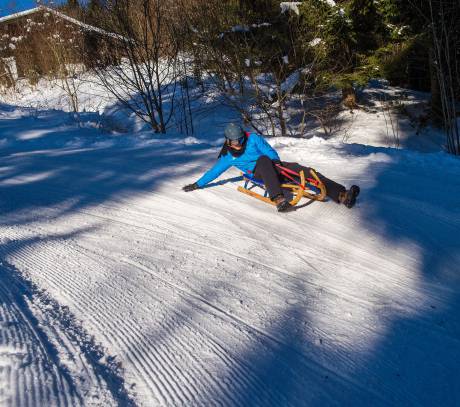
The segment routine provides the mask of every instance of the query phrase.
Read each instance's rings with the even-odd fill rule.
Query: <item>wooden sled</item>
[[[281,188],[290,190],[292,194],[292,198],[289,203],[293,206],[297,205],[303,197],[312,200],[323,201],[326,196],[326,189],[324,185],[320,180],[314,169],[310,169],[310,174],[312,178],[305,178],[304,170],[299,173],[295,173],[299,179],[298,182],[295,178],[288,176],[293,182],[289,183],[281,184]],[[262,181],[256,179],[250,174],[242,174],[245,182],[244,186],[239,186],[238,191],[272,205],[277,205],[268,196],[268,194]],[[264,191],[263,195],[251,189],[258,187]]]

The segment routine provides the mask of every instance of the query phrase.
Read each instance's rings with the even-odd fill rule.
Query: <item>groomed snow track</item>
[[[445,244],[460,228],[456,197],[432,210],[437,201],[404,195],[403,188],[388,193],[392,181],[408,176],[415,187],[423,187],[423,178],[432,172],[433,164],[422,155],[364,149],[353,155],[301,141],[278,146],[289,160],[310,156],[317,167],[348,184],[352,179],[363,186],[362,202],[352,211],[330,202],[313,204],[282,217],[270,207],[237,193],[234,181],[185,195],[178,187],[194,180],[216,151],[207,145],[184,145],[178,138],[139,145],[103,140],[91,129],[86,129],[88,141],[76,146],[73,139],[81,130],[58,122],[53,130],[49,117],[32,119],[24,112],[0,123],[5,139],[0,170],[1,209],[0,236],[0,386],[0,403],[9,406],[204,406],[318,406],[455,405],[460,399],[458,365],[460,361],[458,278],[454,265],[460,261],[456,244]],[[457,186],[433,185],[434,195],[448,197],[444,189]],[[383,216],[377,212],[393,204],[400,211]],[[389,157],[395,161],[402,154],[401,164],[388,171]],[[373,187],[384,170],[386,183],[380,188]],[[451,161],[445,174],[458,169]],[[440,256],[431,258],[428,245]],[[391,228],[397,231],[398,238],[391,237]]]

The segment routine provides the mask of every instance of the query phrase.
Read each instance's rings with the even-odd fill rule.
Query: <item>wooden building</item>
[[[32,81],[36,81],[42,76],[62,74],[63,66],[77,65],[84,69],[91,65],[91,60],[97,59],[97,54],[102,49],[107,49],[107,41],[113,41],[117,36],[96,27],[88,25],[57,10],[42,5],[35,8],[0,18],[0,83],[8,86],[21,78],[27,78]]]

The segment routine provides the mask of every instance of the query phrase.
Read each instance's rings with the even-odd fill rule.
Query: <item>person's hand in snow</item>
[[[197,183],[195,183],[187,185],[182,188],[184,192],[190,192],[200,188]]]

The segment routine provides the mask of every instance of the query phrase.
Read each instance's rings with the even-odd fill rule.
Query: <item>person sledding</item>
[[[246,133],[238,124],[230,123],[225,130],[225,141],[216,163],[196,182],[182,187],[186,193],[203,187],[215,179],[232,166],[237,168],[245,174],[252,174],[254,178],[262,181],[271,201],[275,204],[279,212],[284,212],[292,209],[290,202],[284,195],[282,185],[290,172],[298,174],[302,171],[306,174],[310,174],[310,168],[294,162],[281,161],[278,154],[263,137],[255,133]],[[319,180],[325,187],[327,196],[335,202],[343,204],[351,209],[355,204],[360,191],[360,187],[353,185],[347,190],[344,186],[320,174],[315,172]]]

